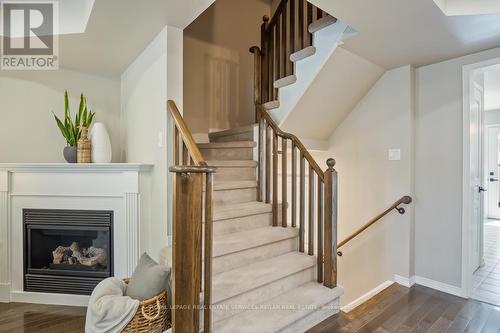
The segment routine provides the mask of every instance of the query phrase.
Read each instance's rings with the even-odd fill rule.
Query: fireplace
[[[113,211],[62,210],[23,209],[24,241],[24,291],[85,295],[90,295],[95,286],[104,279],[113,275]]]

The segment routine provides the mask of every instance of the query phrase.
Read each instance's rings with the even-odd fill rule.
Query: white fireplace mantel
[[[121,277],[130,276],[137,263],[140,254],[145,248],[146,242],[141,240],[147,219],[150,190],[150,172],[154,166],[147,164],[112,163],[108,164],[68,164],[58,163],[54,164],[10,163],[0,165],[0,302],[24,302],[69,305],[86,305],[89,296],[66,295],[45,293],[24,292],[23,283],[24,274],[23,253],[23,229],[22,208],[50,209],[110,210],[114,212],[114,276]]]

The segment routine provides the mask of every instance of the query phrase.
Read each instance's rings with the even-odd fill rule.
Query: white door
[[[482,260],[482,241],[483,219],[483,195],[484,191],[483,184],[482,155],[483,137],[482,133],[483,125],[482,117],[483,111],[483,89],[476,84],[472,82],[470,113],[470,143],[471,163],[470,167],[471,175],[471,194],[472,204],[471,206],[472,220],[470,224],[471,228],[470,232],[471,236],[471,267],[473,272],[480,267]]]
[[[488,202],[488,218],[500,219],[500,195],[499,176],[500,178],[499,170],[499,156],[500,148],[499,144],[500,138],[500,126],[493,127],[488,127],[487,134],[487,182],[488,190],[487,194]]]

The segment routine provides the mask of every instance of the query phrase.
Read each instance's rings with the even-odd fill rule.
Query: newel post
[[[338,210],[337,204],[338,192],[337,194],[338,177],[337,172],[334,168],[336,163],[334,159],[328,159],[327,164],[328,168],[324,174],[325,194],[324,217],[324,269],[324,285],[329,288],[335,288],[337,285],[337,218]]]
[[[173,231],[172,289],[173,295],[172,306],[172,329],[174,333],[185,332],[199,332],[200,324],[199,311],[201,286],[201,233],[202,213],[201,209],[203,173],[195,172],[188,172],[181,167],[171,167],[170,171],[174,173]]]

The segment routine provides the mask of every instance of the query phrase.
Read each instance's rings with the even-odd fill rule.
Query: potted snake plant
[[[79,108],[73,120],[71,114],[69,104],[68,92],[65,90],[64,99],[65,108],[64,113],[64,118],[61,119],[53,113],[57,125],[67,144],[63,151],[63,156],[68,163],[77,163],[77,144],[82,132],[82,127],[89,128],[93,120],[95,113],[88,108],[86,98],[82,93],[80,96]]]

